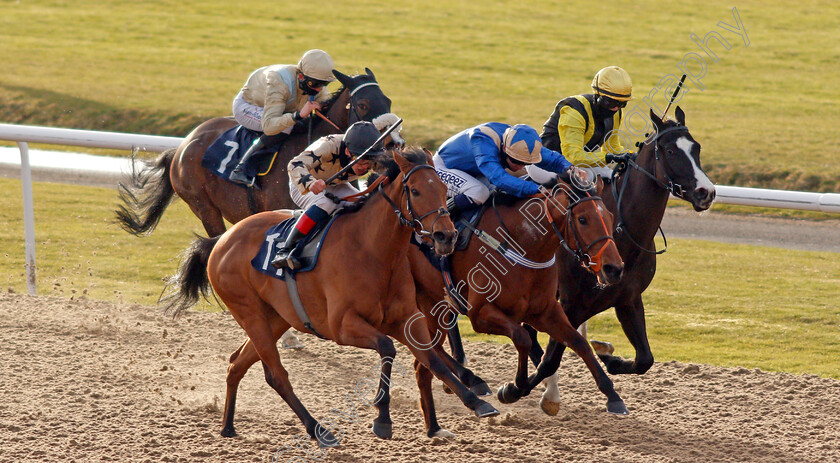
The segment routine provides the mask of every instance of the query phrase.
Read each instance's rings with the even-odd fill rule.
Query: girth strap
[[[322,339],[328,339],[317,331],[311,323],[311,320],[306,312],[301,300],[298,289],[294,272],[286,269],[286,280],[285,280],[288,290],[289,295],[296,313],[306,329],[310,330],[313,334]]]

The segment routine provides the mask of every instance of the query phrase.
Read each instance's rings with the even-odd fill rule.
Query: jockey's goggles
[[[626,101],[619,101],[606,96],[601,95],[602,103],[603,106],[609,108],[616,107],[622,108],[626,107],[627,103]]]
[[[304,86],[312,90],[319,90],[322,88],[328,86],[329,82],[311,78],[304,75]]]

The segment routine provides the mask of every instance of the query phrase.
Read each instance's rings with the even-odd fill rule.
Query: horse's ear
[[[335,70],[332,70],[333,75],[338,79],[345,88],[350,88],[352,83],[352,78],[334,69]]]
[[[685,126],[685,114],[683,110],[678,106],[677,106],[675,111],[675,115],[677,119],[677,121],[680,125]]]
[[[424,147],[423,150],[425,152],[427,159],[428,164],[434,166],[433,156],[431,152],[431,151]]]
[[[658,132],[663,128],[664,124],[662,120],[659,116],[657,116],[653,109],[650,109],[650,114],[651,120],[654,124],[656,128],[657,133]]]
[[[375,81],[376,81],[376,79],[373,73],[370,69],[366,67],[365,70],[366,74],[370,77]]]
[[[404,157],[402,155],[399,150],[394,150],[394,160],[397,164],[401,171],[401,172],[406,173],[412,168],[412,164]]]
[[[604,182],[600,175],[596,175],[595,185],[597,192],[598,196],[601,196],[604,186]]]

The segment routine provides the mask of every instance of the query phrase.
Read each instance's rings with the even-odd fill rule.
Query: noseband
[[[444,206],[431,211],[418,217],[414,210],[409,189],[407,182],[412,174],[421,169],[435,169],[430,165],[416,165],[408,172],[403,175],[402,180],[403,184],[402,187],[406,200],[409,217],[406,217],[401,208],[386,194],[382,188],[382,184],[378,186],[379,191],[392,207],[401,225],[410,227],[426,241],[433,233],[425,229],[422,220],[435,213],[438,214],[433,221],[432,226],[442,217],[449,216],[449,212]]]
[[[594,273],[600,272],[602,265],[602,256],[610,241],[615,242],[613,238],[610,234],[602,215],[596,205],[596,210],[602,224],[605,234],[589,243],[584,247],[584,243],[574,218],[574,208],[585,202],[601,200],[600,196],[592,196],[587,192],[585,197],[579,199],[573,202],[569,205],[565,214],[567,218],[566,229],[572,231],[576,244],[575,249],[572,249],[564,238],[549,212],[548,205],[550,195],[545,195],[544,205],[546,215],[560,242],[564,249],[571,254],[588,270]],[[599,251],[595,255],[590,255],[590,251],[596,244],[603,242]]]
[[[654,156],[655,160],[654,164],[653,173],[649,172],[639,165],[632,158],[626,161],[629,166],[637,170],[649,178],[658,186],[678,198],[685,199],[685,188],[680,184],[673,182],[668,173],[670,166],[667,156],[660,156],[660,138],[664,135],[670,132],[684,132],[688,133],[688,128],[681,125],[667,128],[657,133],[655,137],[651,140],[654,144]],[[624,222],[621,206],[624,192],[628,183],[627,179],[623,180],[620,192],[616,192],[616,176],[625,170],[617,169],[613,171],[611,182],[612,184],[613,194],[616,199],[616,207],[618,218],[618,222],[615,227],[616,233],[620,233],[625,232],[626,226]],[[634,240],[628,231],[625,233],[629,240],[637,247],[645,252],[653,254],[661,254],[667,251],[667,241],[660,225],[659,230],[663,238],[665,245],[663,249],[659,251],[647,249]],[[658,179],[656,175],[656,169],[660,160],[664,160],[665,165],[663,172],[666,181],[664,182]]]

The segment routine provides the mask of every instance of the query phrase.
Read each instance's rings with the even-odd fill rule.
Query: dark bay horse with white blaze
[[[458,294],[447,296],[442,275],[416,247],[411,250],[409,256],[417,290],[417,300],[437,343],[436,349],[467,386],[481,387],[472,373],[442,350],[447,321],[452,321],[457,309],[445,301],[460,300],[476,332],[510,337],[519,353],[515,381],[499,388],[498,399],[504,403],[514,402],[527,395],[544,379],[555,372],[560,362],[542,362],[534,375],[528,376],[528,358],[532,342],[522,322],[550,335],[552,339],[571,347],[586,362],[600,390],[608,397],[607,408],[612,413],[627,414],[626,408],[586,341],[570,323],[556,298],[558,278],[555,255],[561,247],[580,257],[591,275],[605,284],[617,283],[621,277],[623,264],[611,236],[612,216],[605,208],[593,184],[584,189],[576,188],[568,178],[538,197],[508,200],[503,206],[492,203],[475,228],[508,243],[507,249],[490,245],[478,235],[472,238],[467,249],[455,252],[451,257],[451,275]],[[430,430],[439,429],[434,413],[430,375],[423,365],[416,364],[425,419]],[[517,249],[515,257],[509,249]]]
[[[619,283],[606,287],[599,286],[591,274],[561,251],[558,255],[559,285],[559,298],[571,324],[576,327],[595,315],[613,307],[624,332],[637,352],[634,361],[625,360],[606,351],[598,352],[610,374],[645,373],[654,362],[647,337],[642,294],[654,277],[656,266],[656,255],[654,239],[665,212],[670,194],[689,202],[697,212],[708,210],[715,197],[715,187],[701,168],[700,157],[701,146],[693,138],[685,124],[685,113],[678,106],[675,111],[676,121],[664,121],[651,111],[650,116],[655,129],[640,146],[637,158],[615,179],[609,192],[604,192],[604,202],[616,218],[615,242],[625,264],[624,275]],[[556,398],[559,394],[555,381],[550,381],[544,397]],[[537,362],[543,352],[538,344],[533,343],[532,360]],[[547,349],[562,351],[566,346],[558,345],[552,338]],[[536,339],[536,333],[531,329],[532,339]]]
[[[182,198],[201,221],[209,237],[221,235],[226,229],[224,220],[235,223],[257,212],[284,208],[297,209],[290,197],[287,170],[287,162],[306,148],[309,139],[305,133],[294,134],[284,143],[270,172],[259,180],[260,190],[249,189],[221,178],[202,166],[201,162],[206,150],[221,134],[238,124],[232,117],[221,117],[206,121],[189,133],[179,147],[162,153],[156,160],[143,162],[143,169],[133,171],[127,183],[120,183],[122,204],[117,211],[118,223],[129,233],[139,236],[152,233],[175,193]],[[382,92],[372,72],[366,68],[366,74],[352,77],[333,71],[342,86],[325,105],[324,114],[337,128],[313,115],[311,136],[313,141],[328,134],[344,132],[350,125],[360,120],[371,121],[378,116],[390,112],[391,102]]]
[[[427,152],[411,148],[402,155],[394,151],[394,160],[386,163],[390,183],[370,196],[360,210],[338,217],[322,245],[318,265],[311,271],[297,274],[297,284],[313,326],[322,335],[340,344],[376,350],[381,358],[381,379],[375,403],[379,412],[372,429],[378,437],[391,438],[389,391],[391,368],[396,351],[391,338],[405,344],[418,360],[455,391],[464,404],[481,417],[499,413],[459,382],[434,351],[418,348],[416,343],[430,343],[426,325],[407,323],[419,316],[407,254],[411,233],[417,233],[431,241],[436,253],[444,255],[453,251],[456,233],[445,207],[446,188],[432,167]],[[258,360],[263,362],[267,383],[277,391],[302,421],[308,434],[324,446],[338,445],[336,438],[310,415],[293,391],[276,346],[276,340],[291,326],[302,332],[310,332],[295,313],[285,282],[258,272],[250,263],[265,239],[265,233],[270,227],[291,216],[290,211],[269,211],[242,220],[220,237],[197,240],[189,251],[175,282],[178,289],[166,307],[176,313],[194,304],[209,284],[250,338],[231,355],[227,376],[227,390],[222,432],[224,436],[234,436],[233,418],[238,384],[247,369]],[[366,269],[360,278],[359,269]]]

